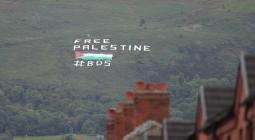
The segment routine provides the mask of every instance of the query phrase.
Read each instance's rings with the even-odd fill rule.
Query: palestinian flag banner
[[[95,53],[87,53],[79,51],[75,51],[75,57],[76,59],[91,60],[112,60],[113,55],[111,54]]]

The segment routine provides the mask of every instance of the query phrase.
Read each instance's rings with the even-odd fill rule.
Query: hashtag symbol
[[[74,63],[75,68],[76,67],[80,67],[84,66],[84,64],[85,62],[81,60],[75,60]]]

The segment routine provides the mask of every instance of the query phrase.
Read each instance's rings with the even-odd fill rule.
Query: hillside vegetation
[[[104,134],[104,124],[107,108],[124,99],[125,91],[133,89],[136,80],[143,80],[147,82],[165,82],[171,95],[171,116],[180,119],[193,119],[198,89],[201,84],[210,85],[230,86],[234,84],[238,62],[238,58],[241,51],[245,51],[251,53],[255,53],[255,0],[70,0],[0,0],[0,120],[0,133],[6,133],[19,136],[28,135],[53,135],[67,133],[72,130],[76,133],[99,134]],[[73,53],[72,46],[75,38],[89,38],[111,38],[113,42],[133,44],[138,43],[144,43],[152,46],[151,53],[131,53],[117,52],[111,67],[77,68],[73,66]]]

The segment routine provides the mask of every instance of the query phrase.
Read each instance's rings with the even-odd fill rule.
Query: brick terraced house
[[[169,112],[169,108],[170,96],[164,84],[146,84],[140,81],[136,83],[136,87],[134,92],[127,92],[126,97],[126,102],[118,104],[117,108],[109,108],[106,126],[106,139],[109,140],[255,140],[255,55],[242,54],[240,58],[240,62],[239,64],[235,87],[201,87],[198,93],[196,113],[195,122],[171,119]]]

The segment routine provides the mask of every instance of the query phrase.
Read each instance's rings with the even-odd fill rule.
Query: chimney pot
[[[121,112],[119,113],[123,112],[123,103],[119,102],[118,105],[118,112]]]
[[[134,101],[134,94],[130,91],[129,90],[126,94],[126,102],[128,102],[129,103]]]
[[[112,107],[112,109],[111,107],[108,111],[108,118],[110,119],[114,119],[116,114],[116,110],[115,112],[116,109]]]
[[[143,91],[145,89],[145,85],[143,81],[137,81],[136,84],[136,91]]]
[[[149,83],[149,84],[146,85],[146,89],[149,91],[154,91],[156,88],[154,84]]]
[[[158,83],[158,90],[162,92],[166,92],[166,85],[164,83],[160,83],[159,85]]]

